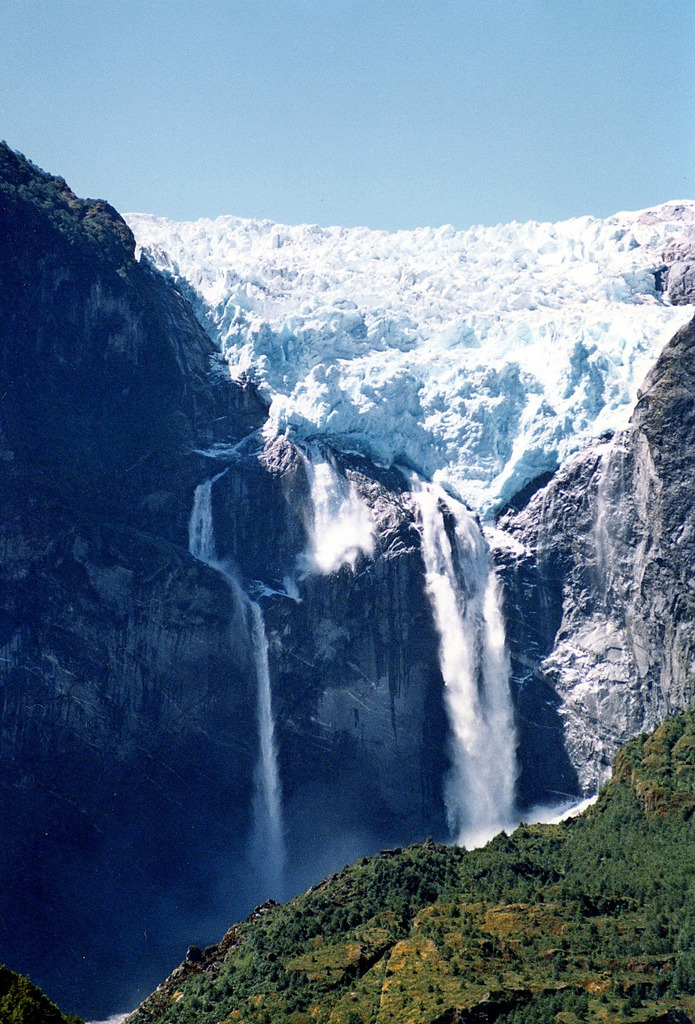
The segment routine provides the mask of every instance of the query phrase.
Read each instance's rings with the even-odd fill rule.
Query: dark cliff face
[[[188,517],[172,479],[187,496],[195,478],[195,462],[182,465],[182,456],[211,435],[211,422],[226,436],[239,435],[243,420],[240,397],[231,387],[215,386],[208,370],[213,348],[182,296],[146,264],[134,260],[134,239],[127,225],[107,203],[77,199],[60,178],[52,178],[3,146],[0,150],[0,227],[2,231],[2,261],[0,265],[0,370],[4,384],[0,414],[0,450],[7,483],[23,495],[27,482],[63,506],[128,521],[180,541]],[[261,404],[247,412],[256,427],[264,419]]]
[[[695,562],[693,481],[695,473],[695,320],[673,338],[648,376],[627,430],[578,454],[518,512],[510,511],[499,522],[520,545],[518,550],[501,552],[499,558],[507,585],[509,634],[515,665],[519,714],[529,737],[541,708],[548,742],[543,756],[547,773],[565,756],[585,793],[594,790],[607,773],[616,748],[629,737],[651,727],[695,700],[695,604],[693,600],[692,567]],[[521,741],[527,775],[531,773],[531,745]]]
[[[345,566],[328,576],[311,572],[298,583],[299,599],[269,602],[265,617],[271,637],[271,663],[280,733],[280,755],[289,829],[296,820],[296,853],[311,869],[296,876],[307,882],[367,850],[402,842],[403,835],[446,835],[442,797],[442,780],[446,766],[444,747],[448,730],[443,704],[437,638],[424,588],[419,534],[413,523],[413,509],[397,476],[385,483],[365,474],[365,467],[342,467],[375,516],[376,547],[373,558],[360,558],[353,569]],[[331,855],[315,861],[317,835]]]
[[[151,948],[156,958],[167,955],[167,918],[184,921],[209,880],[205,849],[234,852],[235,834],[243,829],[253,754],[253,689],[244,626],[236,620],[229,590],[216,574],[186,553],[191,492],[204,461],[192,451],[210,439],[207,423],[218,422],[232,438],[263,421],[263,407],[251,392],[218,386],[208,372],[213,348],[180,295],[162,277],[133,259],[134,240],[123,220],[105,203],[77,200],[62,180],[46,175],[3,146],[0,150],[0,461],[2,500],[0,528],[0,797],[4,839],[0,856],[0,959],[17,960],[69,1003],[98,981],[107,998],[116,973],[132,976],[133,958]],[[194,805],[200,812],[193,826],[187,816]]]
[[[376,511],[379,537],[376,555],[329,577],[307,574],[294,598],[283,596],[283,580],[306,548],[308,485],[301,455],[286,441],[266,449],[259,434],[266,412],[254,389],[231,384],[182,294],[145,263],[135,261],[133,235],[106,203],[78,200],[65,185],[2,146],[0,150],[0,462],[2,506],[0,529],[0,813],[4,829],[0,865],[0,959],[30,974],[60,1001],[94,1017],[134,1003],[180,956],[188,941],[210,942],[232,918],[267,896],[248,857],[257,748],[256,679],[246,611],[224,576],[188,553],[188,526],[195,485],[227,468],[213,490],[217,550],[262,604],[266,620],[288,848],[287,887],[297,889],[356,855],[402,839],[444,832],[441,792],[445,733],[436,639],[422,584],[422,566],[398,476],[377,481],[366,466],[342,466]],[[220,441],[230,453],[226,458],[200,454]]]
[[[216,471],[226,470],[211,490],[216,550],[223,563],[229,561],[251,595],[256,597],[264,610],[288,851],[288,881],[291,889],[308,884],[366,850],[401,841],[403,836],[446,835],[441,781],[446,767],[445,743],[448,731],[443,704],[437,638],[424,588],[419,536],[403,478],[395,472],[380,475],[364,460],[335,461],[335,471],[349,480],[373,514],[376,540],[375,552],[326,575],[306,565],[312,504],[305,456],[282,437],[260,448],[260,441],[250,437],[244,453],[231,461],[217,460]]]

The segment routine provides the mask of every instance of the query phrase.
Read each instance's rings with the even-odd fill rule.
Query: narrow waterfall
[[[346,564],[353,568],[361,552],[370,557],[374,551],[374,523],[370,509],[361,498],[353,484],[340,474],[331,462],[313,450],[305,463],[310,484],[312,509],[308,524],[311,543],[309,551],[305,553],[306,561],[310,569],[325,574],[330,574]]]
[[[189,527],[189,551],[196,558],[212,567],[223,576],[238,604],[243,609],[248,628],[257,684],[257,719],[259,743],[259,756],[254,772],[254,794],[253,798],[254,828],[252,843],[253,861],[269,896],[283,898],[283,873],[285,854],[281,788],[279,774],[268,657],[268,643],[261,606],[249,598],[227,566],[218,559],[214,535],[212,504],[212,486],[226,470],[196,487]]]
[[[420,510],[422,529],[422,551],[426,572],[426,586],[440,640],[440,665],[445,687],[445,703],[451,729],[450,750],[452,766],[445,780],[444,794],[450,828],[459,843],[470,848],[482,844],[502,829],[514,823],[514,793],[517,774],[516,741],[509,684],[510,667],[506,646],[499,582],[491,563],[488,547],[475,517],[463,506],[432,485],[421,485],[414,495]]]
[[[212,485],[226,473],[225,470],[197,486],[194,493],[193,507],[189,523],[189,552],[197,559],[223,572],[222,568],[218,562],[214,534],[212,507]]]
[[[277,899],[283,897],[283,880],[285,853],[281,790],[278,766],[268,658],[268,644],[263,615],[260,605],[253,601],[249,601],[250,632],[257,675],[257,718],[260,747],[260,755],[254,775],[254,827],[253,848],[254,862],[263,864],[263,878]]]

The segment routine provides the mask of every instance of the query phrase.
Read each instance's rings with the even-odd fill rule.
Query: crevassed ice
[[[450,227],[390,233],[358,229],[291,226],[229,217],[178,224],[145,214],[127,216],[139,245],[158,266],[187,281],[199,296],[198,313],[217,340],[232,373],[251,376],[270,402],[269,433],[285,432],[301,440],[321,437],[339,448],[360,451],[382,464],[401,463],[443,484],[484,514],[495,509],[541,472],[552,469],[590,438],[625,424],[642,380],[667,340],[692,314],[692,307],[671,307],[655,290],[655,276],[666,250],[675,246],[695,247],[695,202],[682,202],[602,219],[584,217],[554,224],[526,223],[456,231]]]

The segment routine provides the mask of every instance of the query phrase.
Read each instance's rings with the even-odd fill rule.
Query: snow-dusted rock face
[[[229,217],[178,224],[144,214],[127,216],[140,247],[156,265],[191,287],[199,315],[219,345],[233,376],[244,373],[256,381],[270,404],[267,434],[286,433],[298,441],[321,437],[341,449],[361,452],[383,466],[399,462],[438,480],[483,513],[496,510],[539,474],[553,470],[594,436],[625,425],[644,376],[669,338],[690,317],[690,310],[674,303],[693,303],[691,255],[695,250],[695,203],[672,203],[637,213],[621,213],[604,220],[586,217],[555,224],[526,223],[457,231],[450,227],[388,233],[359,229],[295,227]]]
[[[672,339],[648,377],[628,428],[606,443],[594,445],[573,457],[546,487],[536,493],[523,510],[506,514],[498,524],[511,534],[519,547],[499,548],[498,557],[508,585],[508,614],[518,690],[517,705],[530,742],[542,714],[544,731],[560,735],[570,763],[564,767],[568,779],[573,769],[585,794],[607,778],[612,757],[629,736],[652,728],[667,716],[690,705],[695,697],[695,543],[692,482],[695,475],[695,320]]]

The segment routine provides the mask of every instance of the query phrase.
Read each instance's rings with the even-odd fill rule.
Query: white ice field
[[[270,405],[269,433],[285,432],[299,441],[327,440],[340,449],[362,452],[381,464],[399,463],[437,482],[485,515],[500,507],[531,479],[555,467],[588,440],[625,424],[645,375],[667,341],[693,314],[692,306],[672,306],[657,289],[657,274],[669,249],[695,249],[695,202],[680,202],[602,219],[583,217],[559,223],[518,223],[456,231],[451,226],[393,233],[357,228],[294,226],[229,217],[180,223],[136,213],[126,217],[140,246],[157,266],[186,281],[198,296],[197,309],[234,376],[244,374],[256,381]]]

